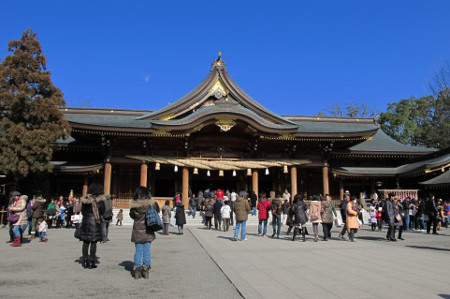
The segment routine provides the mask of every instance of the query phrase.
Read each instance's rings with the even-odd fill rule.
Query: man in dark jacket
[[[106,242],[110,241],[108,237],[109,233],[109,226],[111,221],[113,217],[113,209],[112,200],[110,196],[108,195],[109,196],[105,196],[105,210],[102,221],[102,232],[103,238],[102,243],[106,243]]]
[[[271,203],[272,219],[273,233],[271,237],[274,238],[276,233],[278,239],[280,237],[281,225],[282,225],[281,221],[282,209],[282,204],[279,198],[274,198]]]
[[[46,202],[47,201],[41,197],[43,196],[37,196],[32,207],[32,219],[31,224],[32,234],[32,238],[34,238],[38,229],[38,225],[37,223],[39,218],[44,218],[44,207]]]
[[[429,234],[431,230],[431,226],[433,223],[433,234],[438,234],[437,231],[437,222],[438,210],[436,206],[435,199],[434,195],[430,195],[430,198],[428,198],[425,204],[425,214],[428,215],[428,221],[426,226],[427,232],[427,234]]]
[[[343,227],[339,236],[341,239],[345,239],[344,235],[347,233],[348,233],[346,221],[346,211],[348,203],[350,200],[350,192],[348,191],[346,191],[344,195],[344,197],[342,201],[341,200],[340,208],[341,218],[342,216]]]
[[[387,240],[396,242],[397,241],[395,237],[395,206],[394,202],[395,198],[395,195],[391,194],[386,201],[385,205],[384,206],[384,217],[385,221],[388,225],[388,230],[386,236]]]
[[[213,203],[214,215],[214,225],[216,230],[221,230],[221,212],[220,212],[223,205],[220,199],[216,199],[214,205]]]
[[[257,213],[257,205],[258,197],[255,192],[256,191],[252,191],[251,194],[251,202],[252,214],[254,217]]]

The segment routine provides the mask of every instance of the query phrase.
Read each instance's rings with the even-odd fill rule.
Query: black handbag
[[[78,239],[80,239],[81,235],[81,224],[77,224],[79,225],[76,225],[76,228],[74,233],[74,237]]]

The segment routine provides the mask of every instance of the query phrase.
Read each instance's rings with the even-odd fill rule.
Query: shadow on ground
[[[449,251],[450,253],[450,249],[448,248],[442,248],[436,247],[424,246],[408,245],[406,247],[418,249],[434,250],[439,251]],[[445,295],[443,296],[449,296],[443,298],[448,298],[450,299],[450,295]]]
[[[360,240],[377,241],[386,241],[386,239],[382,237],[372,236],[356,236],[356,240],[360,239]]]
[[[132,275],[133,277],[133,274],[134,262],[130,261],[124,261],[118,264],[118,265],[123,267],[124,269],[125,270],[129,272],[131,277]]]

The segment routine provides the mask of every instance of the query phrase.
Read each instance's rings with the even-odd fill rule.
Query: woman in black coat
[[[101,219],[106,207],[104,203],[106,197],[103,193],[103,185],[96,183],[92,183],[88,189],[88,196],[81,198],[82,205],[81,212],[83,216],[79,230],[79,238],[83,243],[82,249],[83,263],[83,267],[91,269],[96,267],[96,254],[97,242],[102,240]]]
[[[186,220],[184,207],[181,201],[178,201],[176,205],[176,210],[175,214],[176,224],[178,226],[178,230],[180,235],[183,234],[183,225],[186,224]]]
[[[295,238],[299,230],[301,229],[302,238],[304,243],[306,240],[305,236],[306,234],[306,227],[304,226],[308,220],[307,213],[306,215],[307,207],[307,206],[303,199],[300,195],[295,195],[294,200],[294,210],[295,214],[293,219],[294,231],[292,241],[295,241]]]

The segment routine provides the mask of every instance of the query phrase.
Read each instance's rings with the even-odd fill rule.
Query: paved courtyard
[[[227,233],[206,230],[202,227],[186,227],[184,235],[157,236],[157,240],[152,245],[152,267],[150,279],[135,281],[131,275],[134,246],[130,241],[131,227],[112,227],[110,231],[111,242],[98,245],[99,268],[91,270],[82,269],[79,262],[82,243],[73,238],[73,230],[49,230],[49,244],[41,244],[35,240],[16,249],[4,243],[7,238],[7,229],[0,229],[0,256],[1,260],[0,283],[0,298],[62,297],[129,298],[317,298],[450,298],[450,275],[448,262],[450,255],[450,230],[443,230],[439,236],[427,235],[423,233],[405,233],[406,240],[393,243],[384,241],[384,233],[374,232],[364,229],[359,232],[355,243],[334,239],[327,242],[313,242],[310,236],[305,244],[299,240],[293,243],[284,233],[280,240],[256,236],[256,227],[248,227],[247,241],[231,242],[232,230]]]

